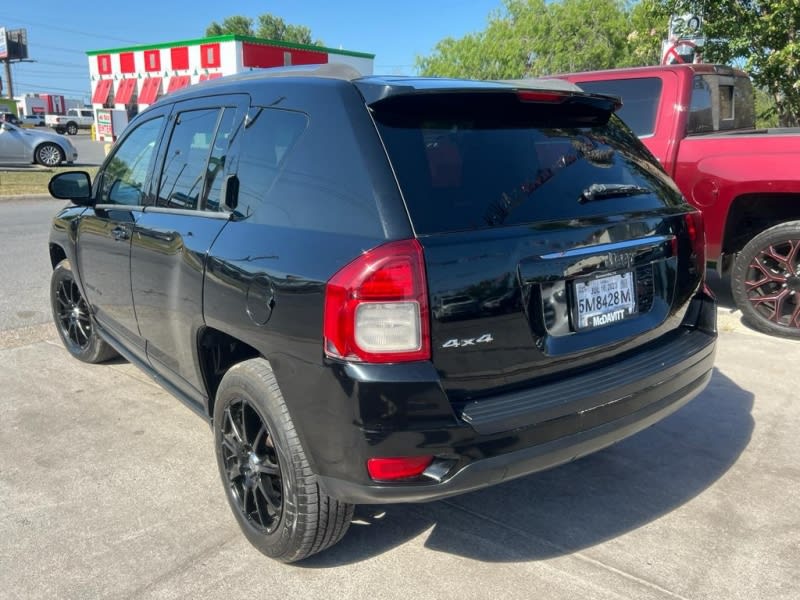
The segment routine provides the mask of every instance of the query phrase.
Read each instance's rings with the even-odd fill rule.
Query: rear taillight
[[[693,253],[696,258],[697,268],[700,273],[705,277],[706,254],[705,231],[702,213],[698,211],[694,211],[685,215],[686,226],[687,232],[691,242]]]
[[[381,363],[426,360],[430,358],[430,342],[427,288],[422,247],[416,239],[410,239],[384,244],[363,254],[337,272],[327,283],[325,295],[323,332],[324,338],[324,350],[327,356],[348,360]]]

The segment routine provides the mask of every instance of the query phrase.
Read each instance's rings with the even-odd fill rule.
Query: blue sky
[[[30,57],[37,62],[16,64],[13,68],[15,95],[28,92],[50,92],[72,97],[88,97],[90,87],[86,51],[203,37],[206,26],[212,21],[239,14],[254,17],[266,12],[282,17],[286,22],[310,27],[315,38],[322,39],[326,46],[375,54],[375,73],[414,74],[414,56],[428,54],[438,41],[448,36],[455,37],[484,29],[489,13],[501,5],[501,0],[376,0],[372,2],[348,0],[276,0],[265,2],[249,2],[244,0],[175,2],[171,0],[128,2],[85,0],[74,2],[40,0],[34,3],[5,1],[0,4],[0,26],[10,29],[27,28]]]

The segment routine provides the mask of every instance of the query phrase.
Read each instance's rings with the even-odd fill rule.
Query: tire
[[[213,419],[216,456],[220,474],[229,504],[243,532],[252,545],[267,556],[286,563],[302,560],[337,543],[347,531],[353,516],[354,506],[329,497],[321,490],[295,429],[286,405],[268,362],[263,359],[252,359],[233,366],[224,376],[217,391]]]
[[[800,339],[800,220],[776,225],[755,236],[736,256],[731,281],[733,298],[748,324],[759,331],[772,335]]]
[[[72,122],[69,122],[66,127],[66,131],[68,135],[76,135],[78,131],[78,125]]]
[[[44,143],[36,148],[34,157],[36,162],[44,166],[53,167],[60,165],[65,159],[64,151],[57,145],[52,143]]]
[[[116,356],[116,351],[98,336],[87,305],[74,278],[69,261],[65,259],[56,266],[51,276],[50,295],[52,312],[55,324],[64,346],[71,355],[81,361],[94,364],[104,362]]]

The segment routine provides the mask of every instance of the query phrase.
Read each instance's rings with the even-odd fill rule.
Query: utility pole
[[[13,99],[13,84],[11,70],[11,61],[7,58],[3,59],[5,70],[5,77],[7,93],[6,94],[8,99]]]

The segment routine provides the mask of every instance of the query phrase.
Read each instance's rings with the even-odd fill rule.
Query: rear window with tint
[[[605,81],[590,81],[577,83],[583,90],[590,93],[615,95],[623,100],[623,106],[617,111],[617,115],[639,136],[646,136],[654,134],[658,106],[662,88],[662,82],[660,78],[654,77],[625,79]]]
[[[470,112],[456,97],[451,111],[443,110],[441,102],[427,114],[418,104],[407,113],[395,106],[391,112],[374,110],[375,120],[398,178],[416,233],[425,234],[649,211],[682,204],[680,193],[633,133],[616,118],[591,126],[582,126],[567,107],[560,111],[534,104],[524,108],[528,116],[516,111],[491,111],[487,105]],[[593,184],[642,187],[647,193],[586,201],[581,194]]]

